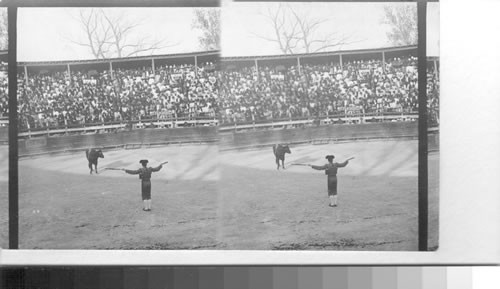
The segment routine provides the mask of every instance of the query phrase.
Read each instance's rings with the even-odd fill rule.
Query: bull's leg
[[[98,173],[98,169],[97,168],[98,164],[97,160],[95,164],[94,163],[95,167],[95,171],[97,175]]]
[[[282,168],[285,169],[284,162],[284,157],[282,160]]]
[[[93,168],[92,167],[92,163],[90,162],[89,161],[88,166],[90,170],[90,174],[92,174]]]
[[[276,159],[277,168],[279,171],[280,164],[279,163],[279,159],[277,156]]]

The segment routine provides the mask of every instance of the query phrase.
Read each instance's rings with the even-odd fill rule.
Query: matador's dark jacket
[[[325,170],[325,174],[328,176],[327,181],[328,191],[328,195],[337,195],[337,172],[338,168],[346,166],[348,162],[346,161],[342,163],[328,163],[322,166],[314,166],[316,165],[311,166],[313,169],[318,170]]]
[[[162,169],[162,165],[159,166],[154,168],[150,167],[142,167],[137,170],[125,170],[126,173],[131,174],[139,174],[139,177],[142,181],[142,196],[143,200],[147,200],[151,199],[151,178],[152,172],[156,172]]]

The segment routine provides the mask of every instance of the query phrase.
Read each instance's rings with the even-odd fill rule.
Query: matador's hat
[[[335,157],[334,155],[327,155],[325,158],[329,160],[332,159],[336,158]]]
[[[141,162],[139,163],[143,164],[147,164],[148,162],[148,160],[144,159],[139,161]]]

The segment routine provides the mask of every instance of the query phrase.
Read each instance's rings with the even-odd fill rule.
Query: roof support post
[[[71,84],[72,79],[71,76],[71,72],[70,65],[68,62],[67,67],[68,77]]]
[[[255,64],[255,68],[256,70],[257,76],[259,79],[259,73],[258,60],[256,59],[254,60]]]
[[[26,65],[24,65],[24,67],[25,81],[27,88],[29,84],[28,75],[28,70]]]
[[[194,56],[195,70],[195,74],[197,77],[198,73],[198,60],[197,55]]]
[[[297,57],[297,63],[299,74],[300,75],[302,75],[301,68],[301,66],[300,57]]]
[[[339,54],[339,61],[341,70],[343,70],[343,59],[342,54]]]
[[[434,59],[434,68],[435,72],[434,72],[436,76],[436,78],[439,82],[439,75],[437,61],[438,60]]]
[[[385,55],[385,51],[382,51],[382,60],[383,64],[382,65],[383,71],[385,71],[386,65]]]
[[[112,62],[109,62],[109,68],[111,76],[111,77],[115,76],[113,74],[113,67]]]
[[[152,71],[154,75],[155,73],[155,60],[153,57],[151,60],[152,64],[151,62],[152,67]]]

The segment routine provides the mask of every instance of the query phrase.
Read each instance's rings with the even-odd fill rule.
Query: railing
[[[339,121],[343,123],[357,123],[397,121],[414,121],[418,119],[418,112],[394,113],[389,113],[348,114],[331,115],[329,116],[324,115],[317,118],[305,117],[241,122],[231,123],[220,123],[219,120],[212,118],[205,118],[191,119],[187,118],[167,119],[153,119],[137,120],[126,122],[98,123],[74,126],[58,127],[51,127],[22,131],[17,135],[21,138],[48,135],[83,133],[83,134],[94,133],[101,131],[106,131],[132,129],[138,129],[147,127],[152,128],[176,128],[186,126],[218,126],[221,132],[255,129],[283,128],[289,126],[294,127],[301,126],[324,125],[334,124]]]
[[[367,142],[372,141],[378,141],[404,139],[408,139],[413,140],[418,139],[418,136],[409,134],[405,135],[384,136],[362,137],[351,137],[329,138],[317,138],[305,140],[298,140],[285,142],[289,145],[302,145],[306,144],[313,145],[323,145],[333,143],[337,144],[342,143],[361,141]],[[219,149],[222,151],[240,150],[262,148],[268,147],[272,147],[277,142],[268,142],[266,143],[258,144],[242,146],[234,147],[227,147],[223,146]],[[439,151],[436,149],[432,151]]]
[[[137,120],[126,122],[97,123],[73,126],[57,127],[51,127],[26,130],[19,133],[18,136],[22,138],[25,137],[30,137],[46,135],[68,134],[77,133],[94,133],[100,131],[115,130],[131,128],[132,129],[138,129],[147,127],[158,128],[173,128],[182,127],[186,125],[191,126],[217,126],[219,122],[217,119],[209,118],[199,118],[195,119],[185,118],[178,118],[174,119],[151,119]]]
[[[363,123],[373,121],[414,121],[418,119],[418,112],[410,112],[408,113],[374,113],[350,115],[343,114],[339,115],[321,116],[315,119],[309,118],[293,118],[259,121],[254,121],[238,123],[224,123],[219,127],[219,131],[235,131],[248,129],[267,128],[280,128],[286,126],[292,126],[323,125],[332,124],[339,120],[343,122],[352,123]]]

